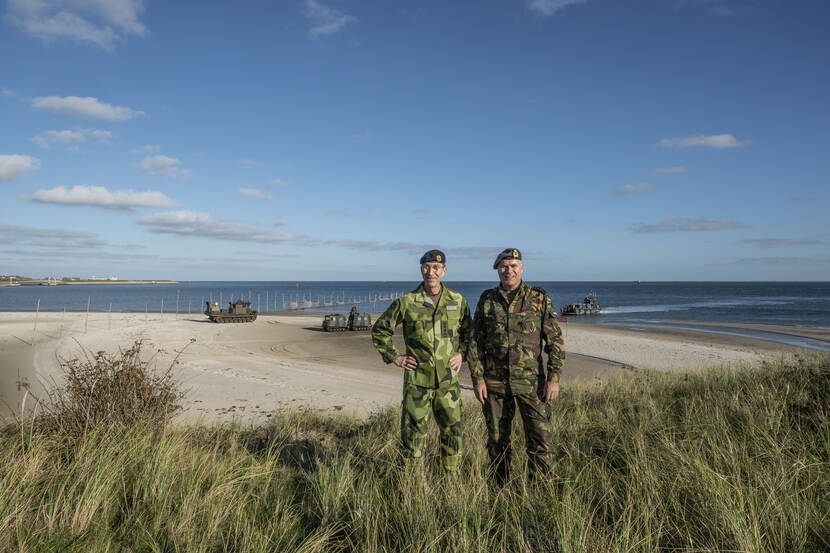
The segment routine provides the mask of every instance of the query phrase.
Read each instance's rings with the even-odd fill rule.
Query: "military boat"
[[[235,302],[229,302],[229,309],[220,309],[218,302],[206,301],[205,315],[207,315],[211,321],[218,323],[222,323],[253,322],[257,317],[257,311],[250,308],[251,301],[244,301],[240,298]]]
[[[593,292],[589,292],[582,303],[569,304],[561,306],[561,315],[570,316],[591,315],[600,314],[601,310],[601,307],[596,296]]]

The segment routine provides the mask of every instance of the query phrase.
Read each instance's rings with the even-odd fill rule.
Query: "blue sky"
[[[830,7],[825,1],[699,0],[491,0],[447,2],[312,0],[280,2],[165,2],[146,0],[6,0],[0,12],[0,274],[202,280],[416,280],[421,252],[436,246],[448,253],[448,280],[495,280],[491,260],[506,246],[524,251],[526,278],[536,280],[830,280],[829,174]]]

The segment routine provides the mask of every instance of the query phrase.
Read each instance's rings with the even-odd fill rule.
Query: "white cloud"
[[[107,120],[113,122],[127,121],[145,113],[128,107],[106,104],[93,97],[85,97],[69,96],[65,97],[53,96],[33,98],[31,105],[36,109],[43,109],[63,114],[81,117]]]
[[[735,15],[735,11],[728,7],[723,5],[711,6],[708,12],[714,15],[723,16],[725,17]]]
[[[821,265],[830,263],[830,257],[798,257],[787,256],[783,257],[771,257],[749,258],[743,258],[735,261],[731,264],[744,265],[761,265],[784,266],[797,266],[801,265],[808,266]]]
[[[40,160],[31,156],[14,154],[8,155],[0,155],[0,182],[8,181],[28,171],[35,170],[40,167]]]
[[[799,204],[807,204],[812,203],[818,200],[818,198],[809,196],[791,196],[787,199],[792,203]]]
[[[288,221],[284,220],[278,220],[273,222],[273,226],[277,227],[281,227],[286,226],[289,224]]]
[[[294,181],[290,180],[284,180],[277,178],[269,180],[267,184],[270,186],[289,186],[294,184]]]
[[[0,224],[0,243],[7,245],[20,245],[46,247],[60,246],[67,247],[82,247],[87,248],[107,245],[106,241],[100,239],[98,234],[81,231],[58,229],[50,229]]]
[[[255,159],[251,158],[247,158],[240,161],[240,167],[248,169],[257,167],[260,165]]]
[[[352,139],[358,141],[367,141],[372,139],[373,135],[372,131],[365,131],[360,133],[356,133],[352,135]]]
[[[630,231],[636,233],[651,233],[684,232],[713,231],[719,230],[741,228],[746,226],[742,224],[728,219],[684,218],[667,218],[656,224],[649,224],[641,223],[630,228]]]
[[[0,88],[0,96],[8,98],[12,98],[17,96],[17,94],[14,90],[6,88],[2,88],[1,90]]]
[[[104,187],[79,185],[70,189],[60,186],[48,190],[42,189],[30,195],[20,196],[21,199],[35,202],[55,204],[98,207],[108,209],[120,209],[129,210],[139,207],[172,208],[181,205],[158,191],[135,192],[130,189],[111,191]]]
[[[643,182],[638,184],[630,185],[625,185],[615,190],[614,193],[618,195],[626,195],[644,192],[653,189],[657,186],[653,183]]]
[[[241,196],[254,199],[265,201],[273,201],[276,199],[274,197],[266,193],[256,189],[244,188],[239,188],[238,192]]]
[[[128,36],[145,36],[148,31],[139,18],[144,10],[143,0],[9,0],[7,14],[10,21],[30,35],[45,41],[67,39],[94,44],[107,50],[112,50]]]
[[[588,0],[524,0],[529,10],[543,16],[550,16],[554,14],[558,11],[569,5],[584,3]]]
[[[346,239],[330,239],[324,243],[351,249],[374,251],[403,251],[413,255],[419,255],[428,250],[435,248],[440,248],[451,258],[492,259],[501,250],[497,247],[477,246],[443,247],[436,244],[400,242],[391,242],[365,241]]]
[[[670,167],[662,168],[657,168],[652,171],[656,174],[671,174],[682,173],[686,171],[685,167],[681,166],[674,166]]]
[[[144,158],[138,163],[137,168],[143,173],[152,175],[169,177],[179,179],[187,179],[192,175],[192,171],[180,168],[181,160],[163,155],[157,155]]]
[[[49,130],[41,133],[32,138],[33,142],[40,147],[47,148],[54,144],[71,146],[85,141],[85,137],[83,133],[79,131],[65,130],[59,131],[53,130]]]
[[[263,228],[244,225],[228,220],[215,220],[209,214],[182,210],[148,215],[138,218],[137,222],[146,227],[150,232],[167,234],[186,235],[220,239],[231,241],[246,241],[264,243],[287,244],[304,244],[315,243],[313,239],[303,236],[298,236]]]
[[[14,257],[37,259],[53,262],[56,258],[65,259],[97,259],[109,261],[129,261],[134,262],[139,259],[155,259],[156,255],[139,254],[133,250],[145,248],[144,246],[131,244],[123,245],[111,244],[95,233],[63,229],[16,226],[0,224],[0,247],[7,247],[0,252],[4,254],[5,258]],[[106,248],[115,248],[117,251],[107,251]]]
[[[726,0],[678,0],[677,8],[683,8],[687,6],[703,8],[706,13],[717,16],[726,17],[736,15],[736,11],[732,8],[726,5]]]
[[[751,143],[747,140],[740,140],[731,134],[709,135],[701,135],[678,138],[664,138],[657,143],[657,147],[668,148],[708,147],[715,148],[731,148],[745,146]]]
[[[159,151],[160,147],[157,145],[145,145],[140,147],[131,149],[133,154],[144,154],[155,153]]]
[[[74,146],[86,141],[86,137],[90,137],[101,143],[108,144],[110,141],[112,133],[109,131],[87,128],[88,129],[66,130],[48,130],[41,133],[32,138],[32,141],[41,148],[48,148],[53,145]]]
[[[760,238],[756,239],[747,239],[741,240],[742,243],[755,244],[764,249],[768,249],[772,248],[820,244],[820,240],[810,239],[797,239],[775,238]]]
[[[316,0],[305,0],[306,14],[312,24],[309,34],[313,40],[325,35],[335,34],[350,24],[358,22],[358,18],[344,13],[324,5]]]
[[[351,218],[353,215],[350,213],[342,210],[336,209],[329,209],[327,212],[328,215],[346,218]]]
[[[88,136],[94,139],[103,144],[109,144],[112,137],[111,131],[102,130],[96,129],[84,129],[84,133]]]
[[[268,228],[245,225],[226,219],[214,219],[210,214],[184,210],[144,215],[135,221],[154,233],[193,236],[231,241],[310,246],[315,245],[328,245],[351,249],[375,251],[403,251],[415,255],[420,255],[427,250],[440,247],[436,244],[422,244],[403,242],[384,242],[343,239],[322,240],[302,235],[294,235]],[[500,251],[500,247],[463,246],[440,248],[453,258],[491,259]],[[273,226],[278,227],[287,225],[286,221],[274,221]]]

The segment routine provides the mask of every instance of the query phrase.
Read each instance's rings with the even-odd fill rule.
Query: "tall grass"
[[[483,419],[477,406],[465,406],[463,429],[467,446],[461,472],[443,475],[435,458],[420,466],[402,462],[397,450],[398,412],[391,408],[367,420],[297,411],[281,412],[269,427],[252,429],[226,427],[158,430],[137,425],[117,434],[98,429],[80,437],[16,427],[0,435],[0,551],[368,551],[528,551],[607,552],[675,551],[816,552],[830,549],[830,356],[787,358],[753,367],[675,374],[651,372],[565,388],[554,409],[554,434],[558,452],[550,481],[527,481],[523,453],[516,454],[515,478],[501,489],[487,478]],[[429,447],[438,452],[435,431]]]

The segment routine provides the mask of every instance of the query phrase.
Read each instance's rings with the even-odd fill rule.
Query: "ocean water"
[[[581,317],[579,321],[601,324],[656,324],[669,321],[787,325],[830,328],[830,282],[585,282],[527,282],[548,291],[557,310],[564,304],[578,302],[590,291],[595,292],[602,306],[601,315]],[[390,297],[413,290],[419,282],[186,282],[168,285],[82,285],[0,287],[0,311],[33,311],[38,308],[44,311],[86,311],[88,302],[91,311],[202,312],[205,301],[221,301],[224,308],[229,300],[241,297],[252,302],[261,312],[282,311],[296,304],[340,301],[342,305],[335,307],[311,307],[305,311],[346,311],[355,303],[362,310],[379,313],[389,305],[389,301],[366,302],[377,297]],[[496,285],[496,281],[488,282],[445,281],[447,285],[464,295],[473,310],[482,291]]]

